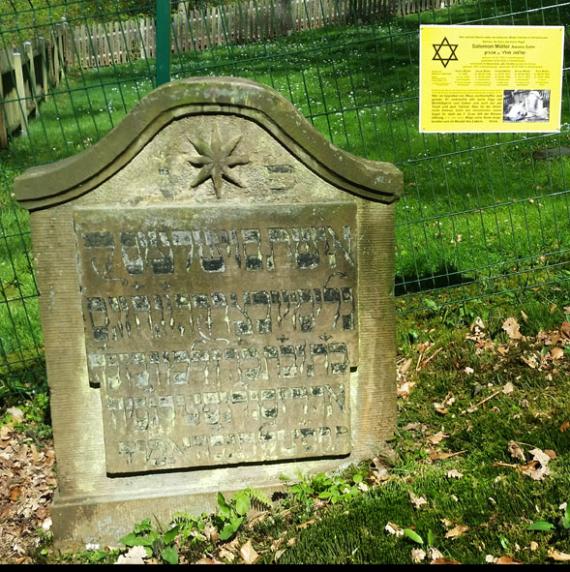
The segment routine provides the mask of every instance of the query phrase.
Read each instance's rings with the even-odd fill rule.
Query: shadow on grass
[[[465,275],[452,265],[440,266],[432,273],[424,275],[409,274],[403,276],[397,275],[395,279],[395,295],[399,296],[442,288],[471,284],[476,281],[472,278]]]
[[[21,403],[22,399],[28,399],[39,393],[43,393],[47,394],[48,390],[44,356],[37,356],[35,357],[25,358],[16,363],[5,363],[0,366],[0,410],[6,409],[15,403]]]

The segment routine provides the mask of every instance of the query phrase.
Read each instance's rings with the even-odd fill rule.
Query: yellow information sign
[[[477,26],[421,25],[420,30],[420,132],[432,133],[459,132],[556,132],[560,130],[564,26]]]

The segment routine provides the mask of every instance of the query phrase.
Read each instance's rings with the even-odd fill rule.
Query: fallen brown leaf
[[[566,432],[569,428],[570,430],[570,421],[568,420],[567,420],[563,422],[560,427],[560,432]]]
[[[512,458],[517,459],[523,462],[527,461],[526,460],[523,449],[519,446],[517,442],[513,441],[509,441],[508,446],[508,451]]]
[[[522,564],[522,562],[518,560],[516,560],[509,556],[504,555],[504,556],[499,557],[493,562],[496,564],[500,564],[498,565],[505,564]]]
[[[416,431],[425,432],[426,427],[427,426],[423,424],[418,422],[412,422],[405,425],[402,429],[402,430],[407,431]]]
[[[534,480],[543,480],[550,472],[548,466],[549,461],[551,460],[550,456],[540,449],[538,448],[534,448],[528,452],[533,455],[533,460],[527,463],[521,467],[521,472],[526,475],[531,477]]]
[[[502,329],[505,331],[511,340],[521,340],[523,337],[520,331],[520,327],[515,317],[510,317],[505,320],[502,325]]]
[[[374,482],[378,484],[384,482],[389,479],[389,474],[388,470],[385,466],[381,465],[372,471],[370,477]]]
[[[285,539],[286,538],[283,537],[273,540],[272,545],[271,543],[270,549],[273,553],[278,551],[285,540]]]
[[[550,355],[553,360],[559,360],[563,358],[564,354],[564,350],[560,347],[556,346],[557,347],[553,347],[550,351]]]
[[[438,559],[440,558],[444,558],[444,556],[437,548],[433,547],[429,547],[428,550],[428,556],[430,560]]]
[[[397,397],[399,397],[405,399],[409,396],[412,390],[415,385],[415,383],[410,381],[406,381],[403,383],[398,385],[397,388]]]
[[[466,452],[466,449],[461,451],[455,452],[433,451],[429,451],[429,457],[431,461],[445,460],[450,458],[456,456],[460,455]]]
[[[446,415],[448,412],[448,410],[442,403],[434,402],[433,405],[434,408],[437,413],[441,415]]]
[[[10,439],[12,434],[14,430],[12,426],[8,424],[1,427],[0,428],[0,440],[1,440],[5,441]]]
[[[455,397],[449,392],[441,403],[436,402],[432,403],[436,412],[442,415],[446,415],[448,413],[448,409],[455,401]]]
[[[445,534],[445,538],[451,539],[456,538],[462,536],[469,530],[469,526],[465,525],[457,525],[454,527]]]
[[[400,375],[404,375],[409,369],[412,363],[412,358],[409,358],[402,362],[402,364],[398,366],[397,370]]]
[[[462,563],[456,560],[445,558],[436,558],[430,562],[430,564],[439,565],[450,565],[448,564],[454,565],[458,565]]]
[[[531,354],[530,356],[521,355],[520,359],[527,365],[531,368],[533,369],[537,369],[540,365],[539,361],[535,355]]]
[[[310,519],[297,525],[297,529],[305,529],[307,528],[316,522],[316,519]]]
[[[423,506],[428,504],[428,501],[422,496],[417,496],[411,491],[409,491],[409,495],[411,502],[414,507],[414,508],[419,509]]]
[[[384,528],[384,529],[387,533],[391,535],[395,535],[397,537],[401,537],[405,534],[404,533],[403,529],[396,524],[392,522],[388,522]]]
[[[435,445],[439,443],[443,440],[449,436],[442,431],[439,431],[439,432],[431,436],[427,437],[428,442],[432,444],[433,445]]]
[[[420,548],[413,548],[411,551],[411,559],[413,563],[417,564],[421,562],[425,559],[427,555],[425,551]]]
[[[248,540],[246,544],[243,545],[240,549],[240,554],[245,564],[254,564],[259,558],[259,554],[255,550],[252,545],[251,540]]]
[[[561,562],[570,562],[570,554],[564,553],[557,550],[553,548],[552,548],[548,550],[548,557],[553,560]]]
[[[206,539],[214,543],[218,541],[219,539],[219,533],[216,527],[209,523],[205,526],[204,530],[204,534],[206,537]]]
[[[265,510],[261,511],[253,508],[247,513],[247,529],[251,529],[265,520],[269,514],[269,511]]]
[[[219,550],[218,555],[218,557],[227,561],[231,563],[235,560],[236,556],[233,552],[230,551],[223,547]]]
[[[195,564],[212,565],[218,564],[222,564],[224,563],[212,557],[210,557],[204,556],[195,562]]]
[[[22,422],[24,419],[24,414],[22,410],[16,407],[11,407],[6,410],[6,411],[17,423]]]
[[[506,395],[507,395],[511,394],[514,390],[514,387],[512,383],[511,382],[507,382],[503,387],[502,389],[502,393]]]

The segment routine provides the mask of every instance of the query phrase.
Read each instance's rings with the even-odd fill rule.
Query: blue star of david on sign
[[[450,61],[458,61],[456,53],[457,48],[459,44],[451,44],[445,36],[440,44],[432,44],[435,50],[435,54],[432,59],[434,61],[440,61],[445,69]]]

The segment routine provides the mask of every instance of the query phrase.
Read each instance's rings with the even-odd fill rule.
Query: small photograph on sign
[[[503,95],[503,121],[508,122],[525,122],[548,121],[550,108],[550,90],[504,90]]]

